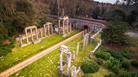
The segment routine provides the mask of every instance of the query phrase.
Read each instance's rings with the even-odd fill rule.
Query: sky
[[[116,0],[93,0],[96,1],[107,3],[115,3]]]

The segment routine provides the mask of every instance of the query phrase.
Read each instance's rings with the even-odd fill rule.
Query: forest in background
[[[126,4],[122,3],[121,5],[118,1],[114,4],[104,3],[99,3],[92,0],[0,0],[0,47],[5,47],[3,46],[11,44],[13,45],[8,47],[11,48],[13,47],[15,43],[15,39],[14,39],[18,34],[23,33],[24,28],[28,26],[35,25],[39,27],[43,25],[48,19],[48,21],[51,19],[46,16],[49,15],[67,15],[70,17],[78,17],[76,16],[86,17],[103,20],[109,21],[113,21],[117,20],[119,22],[124,22],[128,25],[129,29],[138,30],[138,22],[137,24],[138,18],[138,4],[137,0],[125,0],[126,2]],[[113,41],[112,39],[111,41]]]

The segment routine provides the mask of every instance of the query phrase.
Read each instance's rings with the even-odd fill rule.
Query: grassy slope
[[[58,77],[58,71],[57,71],[59,60],[59,49],[55,50],[55,51],[51,53],[39,60],[30,65],[24,69],[13,75],[12,77],[21,77],[19,76],[28,77]],[[91,43],[87,48],[86,50],[82,50],[82,45],[80,48],[79,55],[73,63],[72,61],[72,64],[76,64],[74,65],[79,66],[83,60],[87,57],[90,51],[94,48],[94,46],[96,45]],[[76,48],[76,46],[77,42],[82,40],[82,37],[77,37],[79,38],[75,39],[67,44],[71,50],[75,50]]]
[[[63,35],[53,35],[47,38],[44,39],[44,41],[43,39],[41,43],[33,45],[34,44],[21,48],[22,47],[17,47],[13,48],[12,52],[11,52],[6,55],[2,57],[0,57],[0,72],[18,63],[34,55],[42,50],[43,50],[61,41],[77,33],[76,31],[72,32],[71,34],[64,38],[64,37],[61,36]]]

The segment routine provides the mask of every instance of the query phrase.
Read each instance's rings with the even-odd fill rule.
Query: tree
[[[107,17],[105,18],[108,20],[114,20],[112,21],[117,20],[122,21],[126,21],[127,16],[126,15],[125,11],[121,9],[115,9],[111,11],[110,11]]]
[[[104,29],[102,34],[102,38],[105,43],[109,43],[123,45],[127,44],[127,36],[124,34],[127,30],[127,25],[129,25],[125,22],[119,21],[110,21],[108,24],[107,28]]]

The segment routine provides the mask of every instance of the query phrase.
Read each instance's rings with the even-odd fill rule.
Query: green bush
[[[86,61],[84,61],[81,66],[82,71],[85,73],[93,73],[98,71],[99,69],[99,68],[98,64],[92,61],[88,60]]]
[[[133,55],[130,51],[126,50],[120,53],[126,58],[129,59],[133,56],[131,55]]]
[[[97,58],[100,58],[105,60],[109,60],[111,56],[109,52],[108,52],[100,51],[102,52],[98,52],[95,54]]]
[[[113,57],[119,60],[123,60],[123,54],[122,56],[121,52],[116,51],[112,51],[110,52]]]
[[[106,61],[105,65],[107,68],[115,73],[118,73],[121,65],[121,62],[119,60],[115,59],[111,59],[107,61]]]
[[[117,77],[115,73],[108,73],[110,74],[105,76],[106,77]]]
[[[131,63],[131,65],[137,68],[138,68],[138,61],[134,60],[132,60]]]
[[[130,61],[126,60],[122,61],[122,67],[126,69],[129,69],[130,65]]]
[[[100,58],[96,58],[95,62],[96,61],[99,65],[102,65],[103,64],[103,60]]]
[[[126,71],[122,71],[124,72],[120,72],[118,76],[119,77],[138,77],[138,73],[134,73]]]
[[[82,77],[93,77],[92,74],[84,74],[84,76]]]
[[[0,57],[3,56],[9,53],[8,52],[10,52],[12,48],[14,48],[15,47],[16,41],[10,38],[8,38],[10,40],[11,44],[8,45],[2,45],[2,44],[0,44]],[[7,38],[6,38],[7,39]]]

